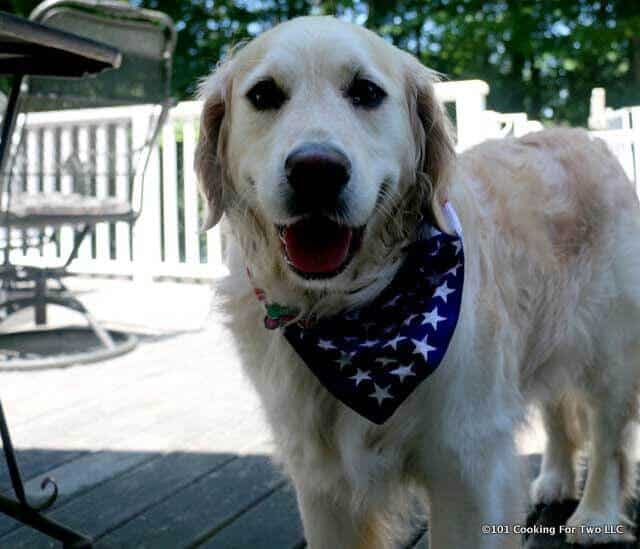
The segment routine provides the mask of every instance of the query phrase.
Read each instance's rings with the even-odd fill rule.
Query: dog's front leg
[[[351,507],[347,498],[319,492],[297,485],[296,490],[303,523],[306,540],[310,549],[383,549],[385,545],[380,524],[374,513],[364,510],[356,512]]]
[[[524,485],[517,459],[511,449],[511,442],[507,440],[503,448],[496,447],[493,451],[486,448],[480,450],[470,466],[463,468],[450,467],[455,460],[434,469],[428,485],[430,508],[429,520],[430,549],[513,549],[521,547],[521,535],[514,531],[524,522],[525,506],[523,501]]]

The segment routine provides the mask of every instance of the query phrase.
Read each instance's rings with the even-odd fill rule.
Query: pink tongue
[[[310,218],[296,223],[285,228],[283,237],[288,259],[299,271],[307,273],[323,273],[337,270],[345,261],[348,255],[352,237],[352,229],[339,225],[325,218],[317,219]]]

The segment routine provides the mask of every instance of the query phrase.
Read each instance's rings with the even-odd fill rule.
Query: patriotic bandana
[[[314,323],[292,322],[296,315],[294,310],[267,303],[263,292],[256,290],[256,295],[267,307],[266,327],[270,329],[283,328],[285,337],[317,378],[332,395],[367,419],[377,424],[384,423],[421,382],[434,372],[443,359],[455,329],[460,311],[464,274],[464,260],[461,226],[450,203],[445,203],[444,210],[458,236],[450,236],[425,223],[418,241],[408,246],[405,261],[388,287],[372,303],[336,316],[319,319]]]

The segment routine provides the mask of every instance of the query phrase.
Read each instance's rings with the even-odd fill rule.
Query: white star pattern
[[[422,341],[413,339],[411,340],[414,345],[414,350],[413,354],[418,354],[422,355],[425,361],[427,361],[429,352],[436,350],[436,348],[429,345],[427,341],[427,337],[426,334]]]
[[[388,341],[382,348],[388,347],[390,346],[393,350],[397,350],[397,344],[402,341],[407,339],[408,338],[404,337],[398,335],[393,339]]]
[[[447,298],[449,294],[453,293],[455,290],[448,287],[447,282],[446,280],[444,283],[437,288],[434,294],[434,297],[438,297],[442,298],[445,303],[447,302]]]
[[[431,312],[422,314],[423,318],[422,325],[429,324],[435,329],[437,329],[437,323],[441,321],[446,320],[446,317],[440,317],[438,314],[437,307],[435,307]]]
[[[385,399],[392,399],[393,397],[388,390],[390,386],[388,385],[385,387],[381,387],[374,383],[374,392],[369,395],[370,398],[375,398],[377,401],[380,407],[382,403]]]
[[[349,379],[351,379],[355,381],[356,388],[360,383],[362,381],[371,380],[370,373],[370,371],[364,371],[358,368],[356,373],[355,375],[350,377]]]
[[[406,366],[402,366],[395,369],[390,372],[392,374],[398,376],[400,382],[402,383],[406,377],[411,376],[417,375],[412,371],[413,363]]]
[[[332,350],[338,348],[329,340],[319,339],[318,346],[319,347],[324,350]]]
[[[396,360],[388,358],[382,357],[375,359],[375,362],[380,364],[384,367],[390,364],[396,364],[397,362]]]
[[[451,275],[455,276],[457,275],[457,271],[462,265],[459,261],[456,265],[447,271],[446,271],[445,275]]]
[[[366,340],[360,344],[360,347],[369,348],[376,346],[379,342],[376,340]]]
[[[412,314],[408,316],[402,324],[407,326],[410,325],[413,320],[419,316],[418,314]]]
[[[462,244],[460,240],[456,240],[451,243],[451,244],[455,249],[455,255],[458,255],[460,252],[462,248]]]
[[[345,366],[351,365],[352,360],[356,353],[354,352],[348,353],[342,352],[340,358],[334,360],[338,365],[341,371]]]
[[[439,253],[441,245],[439,241],[437,241],[435,250],[428,255],[435,256]]]

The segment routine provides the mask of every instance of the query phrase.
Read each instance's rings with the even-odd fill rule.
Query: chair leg
[[[67,303],[71,302],[74,304],[73,308],[84,316],[92,330],[98,338],[107,349],[112,349],[115,347],[115,343],[107,330],[101,326],[97,320],[92,316],[86,308],[73,294],[62,281],[60,277],[52,276],[59,285],[60,289],[64,292],[64,298]]]
[[[35,281],[35,319],[36,325],[44,325],[47,323],[46,306],[47,279],[45,272],[39,272]]]
[[[85,308],[83,314],[89,325],[92,329],[98,338],[107,349],[112,349],[115,347],[115,343],[112,338],[108,331],[100,325]]]
[[[12,485],[17,501],[0,493],[0,512],[5,514],[22,523],[38,530],[49,537],[62,542],[65,548],[92,548],[91,539],[41,514],[42,511],[52,506],[58,496],[58,489],[53,479],[47,478],[42,484],[43,489],[50,487],[53,489],[52,493],[37,503],[32,503],[27,499],[22,478],[19,469],[4,412],[0,402],[0,436],[7,466],[9,470]]]
[[[84,225],[80,231],[76,231],[74,235],[74,243],[73,248],[67,260],[64,265],[64,269],[68,268],[73,261],[76,257],[80,247],[83,241],[86,236],[92,229],[92,225]]]

